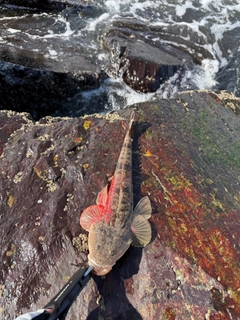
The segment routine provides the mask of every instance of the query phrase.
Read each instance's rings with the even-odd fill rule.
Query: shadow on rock
[[[105,278],[96,277],[95,279],[99,293],[99,307],[89,314],[86,320],[94,320],[100,316],[104,319],[114,320],[121,319],[131,319],[142,320],[142,318],[138,311],[135,309],[129,301],[126,294],[126,290],[124,285],[124,281],[121,276],[121,271],[117,264],[112,270]]]

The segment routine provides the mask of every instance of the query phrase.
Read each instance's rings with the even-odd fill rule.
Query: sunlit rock
[[[153,40],[154,34],[150,32],[147,25],[133,19],[119,19],[112,24],[104,36],[103,45],[105,47],[109,50],[110,60],[108,74],[115,76],[122,76],[125,83],[138,92],[155,92],[163,83],[176,74],[178,70],[180,74],[185,69],[193,66],[193,57],[179,48]],[[156,33],[155,37],[160,37]]]
[[[102,319],[205,319],[236,319],[240,316],[239,291],[240,254],[239,247],[240,236],[239,229],[240,202],[239,191],[240,160],[239,99],[225,93],[199,92],[189,91],[177,95],[172,99],[157,99],[152,103],[135,104],[138,120],[133,143],[134,167],[133,174],[135,203],[140,196],[148,195],[154,211],[151,220],[153,235],[151,243],[145,248],[131,248],[107,276],[103,278],[94,276],[70,310],[70,318]],[[1,244],[0,273],[0,308],[2,318],[13,318],[20,312],[36,309],[45,305],[80,265],[84,264],[87,254],[86,232],[80,227],[79,218],[84,209],[95,202],[98,193],[108,182],[114,171],[131,111],[125,108],[117,113],[72,119],[47,117],[35,123],[28,115],[11,112],[0,112],[0,151],[0,209],[1,219],[0,238]]]

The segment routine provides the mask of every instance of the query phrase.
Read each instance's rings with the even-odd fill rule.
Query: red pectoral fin
[[[91,206],[90,206],[84,210],[80,218],[80,225],[87,231],[89,231],[92,224],[96,223],[98,221],[104,216],[105,210],[104,211],[104,206],[100,205],[93,205]]]
[[[100,192],[98,195],[96,203],[98,204],[96,205],[100,205],[105,206],[107,201],[108,193],[108,185],[106,185]]]

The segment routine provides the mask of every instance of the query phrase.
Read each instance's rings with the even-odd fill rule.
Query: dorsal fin
[[[96,201],[97,205],[107,206],[106,205],[108,194],[108,185],[106,185],[99,193],[97,197],[97,200]]]

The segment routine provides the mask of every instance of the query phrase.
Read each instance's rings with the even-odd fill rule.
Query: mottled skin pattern
[[[130,133],[133,120],[131,120],[129,128],[124,140],[124,141],[109,191],[106,203],[105,215],[101,220],[91,226],[89,234],[89,257],[88,255],[89,264],[95,267],[95,271],[98,275],[107,273],[116,262],[126,251],[129,247],[132,241],[131,228],[131,224],[133,212],[132,174],[132,141]]]

